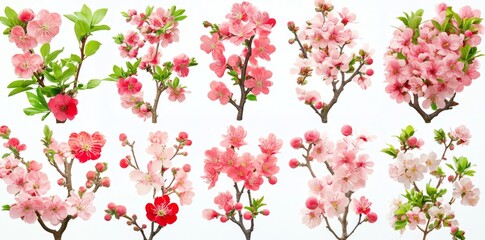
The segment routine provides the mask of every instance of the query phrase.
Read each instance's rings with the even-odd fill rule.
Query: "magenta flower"
[[[27,33],[35,37],[38,43],[42,44],[45,43],[49,43],[52,39],[55,36],[59,33],[59,29],[61,24],[61,18],[59,14],[55,13],[51,13],[46,10],[40,10],[37,16],[39,19],[28,22],[27,27]]]

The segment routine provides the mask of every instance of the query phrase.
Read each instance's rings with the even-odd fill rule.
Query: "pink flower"
[[[67,204],[56,195],[55,195],[51,197],[46,197],[43,204],[44,206],[44,210],[41,215],[43,220],[49,222],[54,226],[58,225],[61,221],[67,217]]]
[[[95,211],[95,208],[92,203],[95,197],[94,193],[92,192],[87,192],[81,195],[81,196],[76,193],[76,191],[72,190],[69,197],[65,200],[68,204],[68,214],[71,215],[76,215],[82,219],[84,220],[88,220]]]
[[[143,91],[141,91],[137,93],[132,95],[128,94],[122,95],[120,96],[121,102],[122,107],[127,108],[129,108],[137,106],[137,104],[142,103],[143,103]]]
[[[46,10],[40,10],[37,16],[39,19],[31,21],[27,24],[27,30],[28,34],[33,36],[36,38],[37,42],[41,44],[50,42],[54,36],[55,36],[59,33],[59,29],[61,24],[61,18],[59,14],[55,13],[51,13]]]
[[[299,100],[301,101],[304,100],[305,104],[309,104],[312,105],[320,101],[320,94],[316,91],[306,91],[300,88],[296,88],[297,95]]]
[[[12,58],[12,63],[15,68],[15,75],[16,73],[19,77],[26,78],[31,78],[34,73],[39,71],[42,69],[43,61],[42,57],[37,54],[33,54],[29,51],[27,51],[22,54],[15,54]]]
[[[303,214],[302,223],[306,225],[310,228],[314,228],[320,225],[322,220],[322,211],[319,207],[314,210],[303,209]]]
[[[202,214],[204,219],[209,220],[211,220],[217,218],[219,215],[215,210],[211,209],[204,209]]]
[[[165,132],[158,131],[156,132],[151,132],[149,133],[149,137],[148,139],[151,144],[156,144],[165,145],[167,142],[168,138],[168,134]]]
[[[161,174],[162,166],[163,166],[162,161],[155,160],[148,163],[148,173],[145,173],[140,170],[133,170],[130,174],[130,180],[137,182],[136,187],[138,194],[143,195],[149,193],[151,189],[160,190],[164,184],[163,179]]]
[[[228,148],[233,147],[238,149],[242,146],[247,144],[244,140],[245,136],[246,138],[247,133],[242,126],[238,126],[237,128],[231,125],[228,129],[227,134],[228,135],[223,135],[224,140],[220,143],[221,145],[222,146]]]
[[[339,16],[343,19],[341,20],[342,24],[346,25],[355,21],[356,17],[356,15],[352,13],[352,15],[350,12],[348,8],[345,7],[341,10],[343,11],[339,13]]]
[[[256,159],[255,166],[255,168],[259,174],[263,175],[261,176],[269,177],[273,176],[279,172],[280,168],[276,165],[277,161],[277,158],[273,155],[260,154]]]
[[[264,138],[259,138],[260,144],[259,146],[262,153],[269,155],[275,154],[281,149],[283,142],[281,139],[277,139],[275,135],[271,133],[268,136],[265,140]]]
[[[59,94],[49,100],[48,105],[48,106],[50,110],[53,114],[56,119],[61,122],[65,122],[67,119],[72,120],[74,119],[78,112],[77,109],[78,100],[68,95],[64,94]]]
[[[272,72],[268,70],[267,70],[263,67],[258,67],[250,70],[250,75],[251,73],[252,78],[246,79],[244,83],[244,86],[251,89],[251,92],[255,94],[255,95],[259,95],[260,93],[267,94],[269,93],[269,87],[272,86],[272,82],[267,80],[272,77]]]
[[[185,205],[190,205],[192,202],[192,198],[194,197],[195,193],[192,191],[187,191],[179,193],[180,203],[182,206]]]
[[[236,24],[231,24],[229,27],[229,32],[234,35],[232,36],[230,40],[233,44],[238,45],[240,45],[244,40],[248,39],[255,34],[255,25],[251,23],[248,23],[244,25],[242,23],[238,23]]]
[[[188,56],[184,54],[180,54],[173,59],[173,70],[178,73],[176,74],[180,77],[186,77],[189,73],[189,69],[188,67],[190,63],[190,60]]]
[[[214,203],[218,205],[219,209],[223,209],[226,211],[227,211],[226,209],[232,210],[232,208],[234,204],[234,202],[232,194],[228,191],[227,191],[224,193],[222,192],[218,194],[219,195],[214,198]]]
[[[25,33],[24,29],[20,26],[16,26],[11,29],[11,30],[9,38],[10,42],[15,42],[16,46],[24,51],[24,52],[29,50],[32,49],[37,46],[37,42],[35,38]]]
[[[267,37],[263,38],[259,38],[254,40],[253,58],[254,57],[259,57],[265,60],[269,61],[270,59],[270,55],[275,52],[276,49],[275,46],[271,45],[270,42],[269,38],[265,38]]]
[[[224,46],[220,40],[219,41],[219,36],[217,33],[213,33],[209,39],[209,37],[205,35],[200,38],[202,42],[201,46],[200,44],[200,49],[206,52],[207,54],[212,53],[213,58],[216,58],[216,56],[220,56],[225,50]]]
[[[184,88],[179,86],[175,88],[172,87],[174,86],[169,86],[166,90],[169,95],[169,97],[168,97],[170,101],[175,101],[182,102],[186,99],[185,94],[186,93],[187,93]]]
[[[31,197],[26,194],[22,193],[15,197],[16,203],[11,206],[9,213],[10,217],[14,219],[20,218],[27,223],[32,224],[36,222],[37,218],[36,211],[43,211],[43,204],[41,199],[37,197]]]
[[[28,193],[33,196],[40,196],[47,193],[50,188],[50,183],[48,177],[45,173],[41,172],[33,171],[26,174],[25,179],[26,183],[24,191]]]
[[[209,99],[213,101],[219,100],[222,105],[224,105],[228,103],[232,95],[230,91],[223,82],[216,81],[212,81],[210,84],[211,91],[208,94]]]
[[[461,203],[462,205],[469,206],[476,206],[480,198],[479,196],[480,194],[480,190],[474,186],[470,178],[466,177],[462,177],[459,181],[455,181],[453,185],[454,188],[453,193],[453,197],[456,198],[462,198]]]
[[[412,210],[408,211],[406,214],[409,223],[408,225],[411,230],[412,230],[416,229],[417,225],[421,225],[426,223],[426,216],[424,212],[423,213],[419,207],[413,207]]]
[[[335,192],[330,194],[330,195],[326,197],[325,206],[325,215],[330,218],[337,216],[344,213],[346,207],[349,203],[349,199],[343,194],[339,192]]]
[[[248,176],[247,177],[244,182],[244,187],[249,190],[255,191],[259,190],[259,188],[264,182],[262,176],[254,172],[249,172]]]
[[[454,130],[455,131],[450,132],[451,137],[459,141],[456,143],[459,144],[468,145],[469,141],[469,140],[471,137],[471,135],[468,129],[463,125],[461,125]]]
[[[104,136],[98,132],[96,132],[91,135],[83,131],[79,133],[72,133],[69,138],[68,143],[71,151],[78,160],[83,163],[89,160],[97,160],[101,155],[101,151],[106,141]]]
[[[211,63],[209,66],[210,69],[215,72],[216,76],[220,78],[223,76],[226,69],[226,60],[224,55],[222,54],[215,56],[214,58],[215,62]]]
[[[140,69],[145,69],[149,66],[154,66],[159,64],[160,62],[161,55],[162,55],[160,51],[156,51],[156,49],[154,46],[150,46],[146,55],[142,57],[142,60],[139,66]]]
[[[11,154],[5,157],[6,158],[1,159],[0,164],[0,179],[2,179],[5,177],[6,177],[19,165],[20,161],[18,158],[17,160],[13,154]]]
[[[120,78],[118,82],[117,81],[118,93],[121,95],[127,95],[125,94],[133,95],[141,91],[142,85],[135,77],[131,76],[124,79],[125,78]]]
[[[320,133],[316,130],[311,130],[306,132],[305,132],[304,136],[307,143],[311,143],[315,144],[320,138]]]
[[[20,11],[18,15],[18,19],[23,22],[28,22],[34,19],[35,15],[33,11],[30,9],[24,9]]]
[[[371,201],[370,203],[367,198],[363,196],[360,199],[354,198],[352,202],[354,207],[354,210],[356,214],[365,214],[367,215],[370,211],[371,210],[370,207],[372,205]]]

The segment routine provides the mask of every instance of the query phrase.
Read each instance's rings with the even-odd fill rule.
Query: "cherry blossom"
[[[19,77],[26,78],[30,78],[33,74],[37,72],[41,69],[43,62],[42,57],[37,54],[32,54],[31,52],[27,51],[25,53],[21,54],[15,54],[12,58],[12,63],[15,68],[15,72]]]
[[[60,94],[59,94],[49,100],[48,105],[48,106],[50,110],[54,115],[56,119],[60,122],[65,122],[67,119],[72,120],[74,119],[78,112],[77,108],[78,100],[68,95]]]
[[[36,38],[37,42],[41,44],[50,42],[54,36],[56,36],[59,32],[60,27],[61,23],[61,16],[57,13],[51,13],[46,10],[41,10],[37,15],[37,20],[30,21],[27,25],[27,32]]]
[[[104,136],[98,132],[96,132],[91,135],[83,131],[79,133],[73,133],[70,135],[68,143],[71,150],[75,157],[82,163],[83,163],[89,160],[97,160],[101,155],[101,151],[106,141]]]

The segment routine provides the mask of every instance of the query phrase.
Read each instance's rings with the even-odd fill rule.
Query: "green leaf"
[[[111,28],[107,25],[97,25],[99,26],[95,26],[91,28],[91,32],[99,31],[104,30],[110,30]]]
[[[30,92],[27,92],[26,94],[29,102],[34,108],[39,109],[44,109],[44,107],[40,102],[37,96],[37,95],[34,94]]]
[[[11,91],[8,96],[9,96],[9,97],[22,92],[33,89],[32,87],[19,87],[21,88],[16,88]]]
[[[177,16],[179,17],[175,17],[174,20],[174,21],[178,22],[183,20],[187,18],[187,16]]]
[[[71,54],[70,58],[71,60],[72,61],[78,63],[82,62],[81,61],[81,60],[80,56],[79,56],[75,54]]]
[[[59,50],[57,50],[49,54],[45,57],[45,61],[46,63],[47,64],[51,62],[58,57],[59,54],[63,52],[64,48],[63,48]]]
[[[82,7],[81,12],[87,19],[87,20],[91,20],[93,15],[91,10],[88,6],[84,4]],[[87,21],[90,22],[92,21]]]
[[[405,220],[398,220],[400,221],[396,221],[394,224],[395,231],[396,230],[400,230],[405,228],[407,224],[407,221]]]
[[[92,21],[91,24],[94,25],[95,25],[102,21],[106,15],[108,9],[106,8],[102,8],[95,11],[92,17]]]
[[[20,88],[18,87],[24,88],[32,84],[35,84],[36,82],[37,81],[29,80],[15,80],[17,81],[13,81],[6,87],[9,88]]]
[[[57,80],[60,82],[63,82],[67,80],[75,74],[76,70],[76,68],[69,68],[63,72],[62,73],[58,78]]]
[[[173,88],[177,88],[179,85],[179,78],[177,77],[176,76],[173,82],[173,86],[172,84]]]
[[[79,20],[75,22],[74,29],[78,41],[80,41],[89,33],[90,29],[89,25],[86,22]]]
[[[148,18],[152,13],[154,9],[154,7],[152,6],[147,6],[145,12],[146,17]]]
[[[46,114],[42,116],[41,120],[43,121],[49,116],[51,112],[50,111],[46,113]]]
[[[19,19],[18,18],[18,13],[17,15],[16,11],[9,7],[6,7],[4,11],[7,18],[11,20]]]
[[[10,205],[3,205],[2,207],[2,211],[9,211],[10,209]]]
[[[86,86],[86,89],[92,89],[100,85],[100,84],[102,80],[94,79],[93,79],[89,81],[88,82]]]
[[[85,52],[86,56],[91,56],[95,54],[98,50],[100,48],[101,44],[99,41],[94,40],[87,42]]]
[[[446,142],[447,139],[446,134],[443,129],[438,129],[440,130],[435,130],[433,131],[435,136],[434,138],[435,140],[436,141],[441,144],[442,143]]]
[[[382,149],[381,152],[385,153],[393,157],[394,158],[398,157],[397,156],[398,151],[399,152],[393,145],[388,144],[389,147],[387,148]]]
[[[41,90],[41,87],[38,87],[36,90],[37,96],[40,103],[47,109],[49,109],[46,99],[45,100],[44,95]]]
[[[426,192],[428,195],[429,196],[433,198],[436,193],[437,193],[437,189],[433,187],[428,183],[426,186]]]
[[[10,28],[12,28],[14,25],[8,18],[4,17],[0,17],[0,22],[6,26]]]
[[[441,31],[441,26],[437,21],[433,20],[431,20],[433,25],[434,25],[435,28],[439,31]]]
[[[49,125],[45,125],[43,131],[44,135],[44,139],[46,143],[50,143],[51,141],[51,140],[53,133],[48,126]]]
[[[252,101],[257,101],[257,99],[256,95],[252,94],[248,94],[246,97],[247,100]]]
[[[37,114],[41,114],[46,112],[49,111],[44,109],[30,108],[25,108],[24,110],[23,108],[24,113],[29,116],[35,115]]]
[[[64,17],[65,17],[74,23],[75,23],[79,20],[78,19],[75,15],[69,14],[65,14]]]
[[[413,127],[414,126],[408,125],[404,130],[404,131],[408,137],[410,137],[414,135],[415,131]]]
[[[40,49],[41,56],[45,59],[46,57],[50,52],[50,44],[48,43],[46,43],[42,45]]]

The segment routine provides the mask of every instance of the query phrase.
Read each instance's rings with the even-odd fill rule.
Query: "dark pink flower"
[[[103,147],[106,141],[104,136],[98,132],[91,135],[83,131],[79,133],[72,133],[69,138],[68,143],[71,151],[78,160],[83,163],[89,160],[95,160],[99,158],[101,154],[102,147]]]
[[[49,100],[48,105],[48,106],[50,110],[54,115],[54,116],[58,121],[63,122],[67,120],[67,119],[72,120],[74,119],[78,112],[77,109],[78,100],[68,95],[63,94],[59,94]]]

